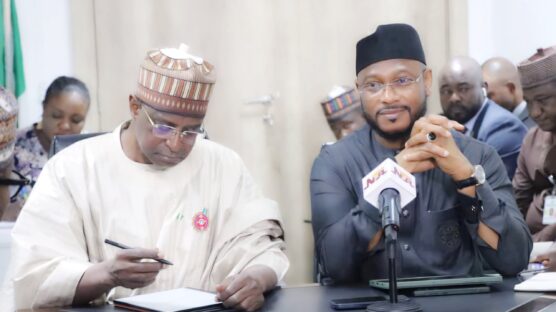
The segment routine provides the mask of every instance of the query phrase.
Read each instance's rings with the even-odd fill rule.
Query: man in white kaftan
[[[150,51],[141,69],[138,90],[130,99],[131,121],[124,123],[112,132],[73,144],[53,157],[43,170],[14,228],[10,278],[6,282],[1,305],[8,304],[8,310],[80,304],[92,301],[102,303],[115,298],[181,287],[194,287],[217,292],[217,297],[227,306],[253,311],[262,305],[263,294],[281,280],[288,269],[289,261],[285,255],[280,211],[276,203],[263,197],[238,155],[227,148],[203,138],[201,124],[209,94],[212,88],[211,65],[201,60],[201,64],[181,50],[164,50]],[[162,108],[153,89],[162,90],[173,96],[170,87],[154,85],[148,81],[159,81],[159,77],[150,78],[143,75],[168,75],[167,84],[179,79],[163,70],[157,71],[157,66],[171,68],[163,58],[186,61],[181,65],[191,72],[198,65],[205,66],[199,71],[179,76],[191,88],[202,88],[196,92],[180,92],[182,101],[199,94],[192,105],[170,105]],[[122,250],[103,243],[106,238],[141,249]],[[165,265],[145,259],[163,258],[171,261],[174,265]]]

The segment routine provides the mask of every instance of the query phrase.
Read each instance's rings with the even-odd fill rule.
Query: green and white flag
[[[0,17],[2,21],[0,25],[0,85],[12,91],[17,98],[25,91],[25,82],[23,62],[23,58],[16,7],[15,0],[0,0],[2,2],[0,8]]]

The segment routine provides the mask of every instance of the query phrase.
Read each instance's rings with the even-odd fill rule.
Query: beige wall
[[[292,265],[286,280],[291,284],[310,282],[312,271],[313,238],[310,226],[302,221],[310,218],[309,181],[310,167],[322,143],[333,138],[326,124],[319,102],[334,84],[354,84],[355,45],[357,40],[373,32],[378,24],[394,22],[407,22],[415,26],[421,35],[429,64],[436,73],[449,56],[467,53],[466,1],[436,0],[427,1],[311,0],[195,0],[189,1],[167,0],[119,0],[71,1],[72,8],[75,74],[86,81],[91,88],[94,104],[86,126],[90,130],[109,130],[128,117],[127,98],[134,88],[139,65],[148,47],[177,46],[182,41],[191,46],[191,52],[202,56],[217,67],[218,81],[209,107],[207,127],[212,139],[230,147],[239,153],[267,195],[280,203],[285,219],[286,238]],[[281,94],[271,108],[275,124],[271,127],[262,121],[264,107],[257,105],[245,105],[246,100],[270,93]],[[429,102],[430,111],[439,112],[437,89]]]

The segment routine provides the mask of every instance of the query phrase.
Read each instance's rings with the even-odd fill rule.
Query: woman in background
[[[44,99],[42,103],[43,107],[42,120],[27,128],[22,129],[18,131],[15,147],[14,156],[14,166],[16,170],[28,179],[32,181],[36,181],[48,158],[48,153],[53,137],[57,135],[79,134],[83,128],[90,101],[89,91],[83,82],[75,78],[62,76],[55,79],[48,88]],[[30,186],[23,190],[21,190],[18,195],[21,199],[25,200],[30,192]]]

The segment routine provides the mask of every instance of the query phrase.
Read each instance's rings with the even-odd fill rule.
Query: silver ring
[[[426,135],[427,141],[431,142],[435,140],[436,140],[437,137],[435,133],[434,132],[430,132]]]

